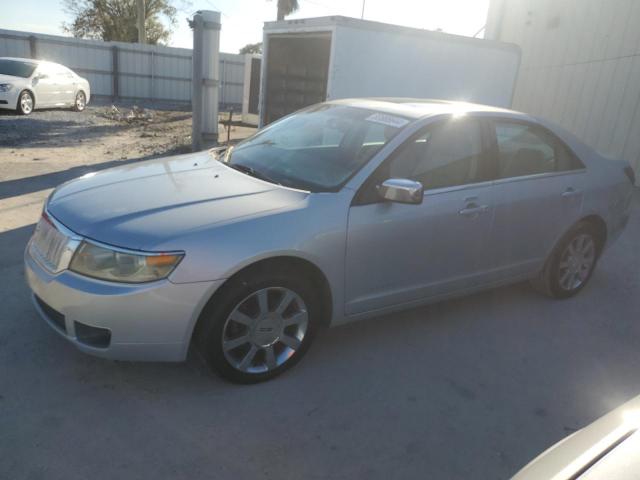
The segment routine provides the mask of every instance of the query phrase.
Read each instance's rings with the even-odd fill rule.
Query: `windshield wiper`
[[[281,183],[276,181],[268,176],[248,166],[240,164],[236,164],[226,163],[226,165],[241,172],[251,176],[274,184],[281,185]]]

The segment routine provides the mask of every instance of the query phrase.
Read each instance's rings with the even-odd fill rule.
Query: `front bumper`
[[[166,279],[146,284],[117,284],[88,278],[66,270],[56,274],[50,273],[31,257],[27,249],[25,256],[25,275],[32,291],[36,309],[52,328],[84,352],[106,358],[122,360],[163,361],[180,361],[186,358],[193,328],[204,305],[222,281],[175,284]]]
[[[0,109],[6,109],[15,110],[17,105],[18,95],[19,93],[14,86],[12,90],[5,92],[0,91]]]

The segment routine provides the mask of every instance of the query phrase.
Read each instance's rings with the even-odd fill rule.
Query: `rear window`
[[[582,164],[562,143],[544,130],[529,124],[508,122],[495,122],[495,129],[498,151],[499,178],[508,178],[584,168]]]
[[[36,67],[36,64],[30,62],[26,62],[15,60],[0,59],[0,74],[5,75],[27,78],[31,76]]]

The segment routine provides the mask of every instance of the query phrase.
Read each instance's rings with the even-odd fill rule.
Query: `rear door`
[[[386,161],[361,189],[350,209],[348,225],[346,262],[346,313],[351,315],[412,302],[419,302],[426,298],[450,293],[481,284],[490,265],[486,252],[489,243],[493,208],[492,190],[480,120],[468,118],[446,121],[430,126],[410,139]],[[423,203],[418,205],[386,202],[379,199],[375,187],[388,178],[407,178],[420,181],[425,189]]]
[[[578,220],[582,206],[585,168],[568,147],[550,131],[532,123],[507,119],[495,119],[490,122],[493,141],[492,153],[496,161],[498,171],[494,189],[495,209],[494,222],[491,243],[496,278],[507,278],[531,275],[541,267],[557,239]]]

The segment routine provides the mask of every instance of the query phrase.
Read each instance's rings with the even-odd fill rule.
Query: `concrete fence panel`
[[[191,103],[192,50],[179,48],[118,42],[107,42],[0,29],[0,56],[31,58],[51,61],[63,64],[89,80],[93,95],[140,100],[155,100]],[[231,108],[240,113],[243,99],[245,56],[238,54],[220,53],[220,108],[224,110]]]

